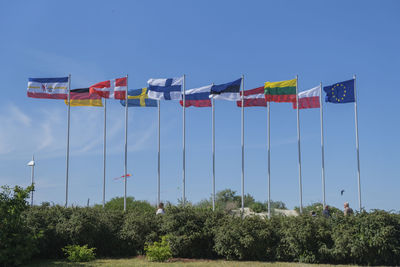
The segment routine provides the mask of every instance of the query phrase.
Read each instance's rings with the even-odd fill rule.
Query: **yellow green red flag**
[[[293,80],[288,80],[276,82],[265,82],[264,89],[265,98],[267,102],[295,102],[296,100],[296,93],[297,79],[291,79]]]

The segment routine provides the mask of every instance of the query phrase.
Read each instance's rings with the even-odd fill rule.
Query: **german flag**
[[[97,94],[90,94],[89,92],[89,88],[80,88],[78,89],[74,89],[70,91],[70,106],[88,106],[101,107],[103,106],[102,101],[102,97]],[[65,100],[65,104],[68,105],[68,100]]]

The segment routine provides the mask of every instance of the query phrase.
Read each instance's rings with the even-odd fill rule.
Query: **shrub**
[[[168,240],[168,236],[162,236],[161,241],[162,242],[154,242],[153,244],[147,243],[145,247],[146,255],[149,261],[154,261],[163,262],[171,258],[172,254],[170,246]]]
[[[95,254],[94,252],[95,248],[88,248],[88,245],[81,246],[77,245],[69,245],[62,249],[67,257],[68,260],[72,262],[86,262],[91,261],[95,259]]]

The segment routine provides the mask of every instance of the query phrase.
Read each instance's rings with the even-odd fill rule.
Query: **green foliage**
[[[23,212],[30,208],[26,200],[29,196],[29,193],[33,190],[33,186],[30,186],[25,189],[17,186],[12,189],[7,186],[2,186],[0,194],[0,266],[19,265],[29,260],[37,250],[36,243],[38,236],[40,236],[40,232],[35,233],[27,224],[23,214]]]
[[[72,262],[86,262],[91,261],[95,259],[95,251],[94,253],[95,248],[88,248],[88,245],[78,246],[80,245],[70,245],[66,246],[62,249],[67,257],[68,260]]]
[[[126,210],[129,211],[150,212],[155,212],[156,208],[152,206],[146,201],[138,201],[133,198],[135,197],[127,197],[126,200]],[[109,201],[105,203],[105,208],[108,210],[115,210],[123,211],[124,207],[124,198],[122,197],[116,197],[114,198],[113,198]],[[102,206],[98,205],[96,206],[100,207]]]
[[[268,210],[267,206],[260,202],[255,202],[250,205],[250,209],[254,212],[259,213],[264,212]]]
[[[168,236],[162,236],[161,238],[161,242],[157,242],[157,241],[152,244],[150,243],[146,243],[145,249],[148,260],[151,261],[163,262],[171,258],[172,257],[172,253],[169,242],[168,241]]]

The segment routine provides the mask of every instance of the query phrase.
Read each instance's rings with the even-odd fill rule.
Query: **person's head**
[[[347,202],[344,203],[344,208],[348,208],[349,207],[349,203]]]
[[[329,206],[327,205],[323,208],[326,210],[330,209],[329,208]]]
[[[164,203],[160,202],[158,206],[159,209],[163,209],[164,207]]]

